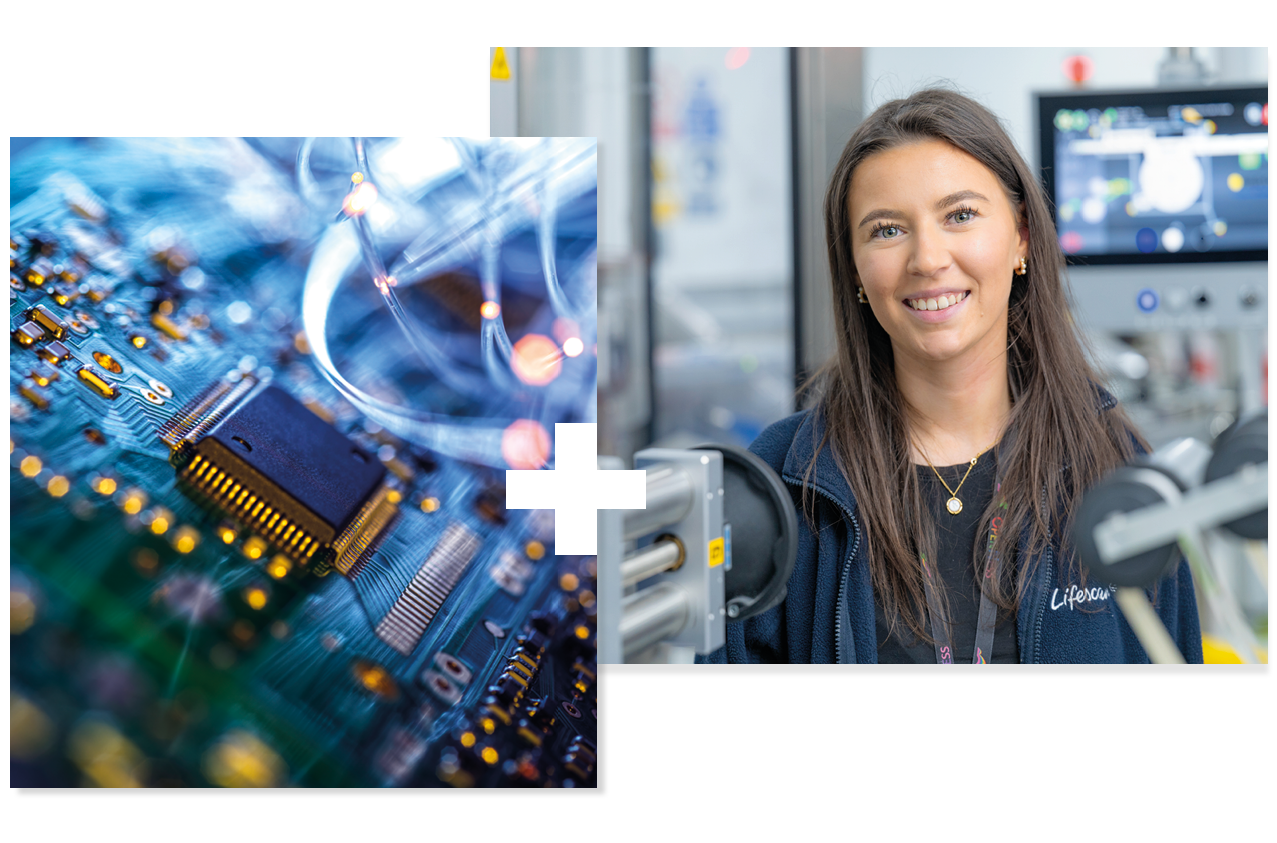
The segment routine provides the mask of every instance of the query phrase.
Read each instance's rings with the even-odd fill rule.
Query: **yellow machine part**
[[[1204,664],[1240,664],[1244,663],[1233,648],[1225,640],[1209,635],[1203,635],[1203,646]],[[1261,663],[1268,664],[1267,649],[1259,648],[1258,656]]]

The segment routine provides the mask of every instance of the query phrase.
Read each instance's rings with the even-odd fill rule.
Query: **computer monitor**
[[[1068,258],[1074,316],[1085,328],[1118,333],[1175,330],[1245,330],[1258,336],[1267,330],[1268,100],[1266,85],[1188,90],[1096,91],[1053,92],[1037,94],[1039,162],[1061,247]]]

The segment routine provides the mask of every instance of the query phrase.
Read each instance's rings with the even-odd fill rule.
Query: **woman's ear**
[[[1029,240],[1029,228],[1025,203],[1021,202],[1017,211],[1018,233],[1019,233],[1020,245],[1027,252]]]

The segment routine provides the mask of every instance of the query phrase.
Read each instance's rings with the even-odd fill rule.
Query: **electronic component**
[[[118,395],[118,390],[110,383],[104,379],[101,375],[91,368],[86,366],[80,369],[77,373],[78,377],[97,393],[103,397],[114,400]]]
[[[72,354],[67,347],[58,341],[53,341],[43,346],[37,350],[37,355],[53,365],[60,365],[61,362],[70,358]]]
[[[472,671],[462,663],[456,657],[444,652],[435,653],[433,661],[437,667],[455,681],[462,685],[468,684],[472,677]]]
[[[32,321],[28,321],[23,324],[13,332],[13,337],[20,345],[28,347],[32,346],[46,336],[45,331],[39,325]]]
[[[385,470],[376,460],[278,387],[268,385],[253,391],[255,381],[245,377],[237,383],[220,382],[196,397],[162,428],[161,437],[173,450],[172,457],[184,486],[251,529],[298,563],[330,562],[345,574],[388,524],[396,511],[400,493],[384,484]]]
[[[444,702],[450,705],[460,702],[463,688],[447,677],[435,670],[427,669],[421,673],[420,681],[423,686],[429,689]]]
[[[563,759],[566,769],[579,780],[583,781],[587,779],[593,771],[596,760],[596,754],[593,747],[589,743],[579,736],[572,743]]]
[[[494,524],[507,524],[507,518],[505,502],[505,487],[501,485],[492,485],[485,488],[476,496],[475,503],[476,510],[481,517]]]
[[[52,382],[57,380],[59,376],[57,371],[42,364],[38,364],[30,371],[30,378],[37,386],[46,387]]]
[[[515,597],[521,596],[526,589],[527,582],[533,574],[534,568],[530,563],[522,559],[515,553],[511,551],[505,551],[500,555],[498,563],[490,569],[490,575],[493,581],[506,592]]]
[[[43,285],[44,283],[55,275],[53,266],[46,258],[38,258],[29,265],[25,274],[25,279],[28,284],[38,287]]]
[[[546,615],[534,616],[531,625],[531,630],[528,634],[519,636],[517,640],[518,646],[508,658],[505,669],[488,689],[488,695],[482,700],[482,711],[493,716],[506,725],[510,725],[514,718],[514,711],[533,682],[555,626],[554,622]]]
[[[37,385],[33,379],[25,379],[19,386],[19,392],[24,397],[37,409],[42,410],[48,409],[49,403],[47,396]]]
[[[480,546],[480,540],[468,527],[454,522],[447,527],[439,541],[410,583],[376,627],[376,635],[403,655],[411,653],[434,617],[459,580]]]
[[[168,316],[159,312],[155,312],[151,318],[151,324],[166,335],[175,340],[180,341],[185,341],[188,337],[186,331]]]
[[[42,305],[36,305],[27,312],[27,317],[45,330],[55,339],[62,340],[66,335],[69,327],[68,323]]]
[[[79,297],[79,293],[74,286],[64,283],[59,283],[51,286],[48,290],[49,296],[59,305],[66,306]]]
[[[536,747],[540,747],[548,734],[555,724],[556,720],[554,712],[555,708],[551,701],[543,698],[534,702],[526,711],[524,716],[517,723],[518,732],[519,736]]]

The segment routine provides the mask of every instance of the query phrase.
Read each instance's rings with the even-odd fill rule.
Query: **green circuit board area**
[[[303,239],[267,245],[229,233],[202,240],[192,234],[200,208],[161,219],[145,195],[119,209],[83,181],[61,176],[15,192],[10,224],[11,768],[15,786],[597,786],[594,558],[552,556],[553,513],[504,509],[504,469],[451,458],[405,441],[367,419],[317,372],[298,308],[307,255]],[[393,385],[402,352],[368,337],[352,322],[347,350]]]

